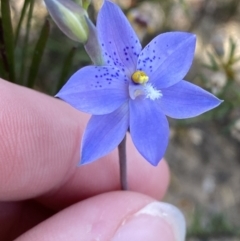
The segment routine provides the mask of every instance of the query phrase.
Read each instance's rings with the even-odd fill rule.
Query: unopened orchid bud
[[[74,0],[75,2],[81,6],[82,6],[82,0]]]
[[[91,3],[91,0],[83,0],[82,3],[83,8],[84,8],[86,11]]]
[[[74,0],[75,2],[86,10],[87,10],[90,4],[91,4],[91,0]]]
[[[69,0],[44,0],[46,5],[49,12],[49,13],[57,25],[62,31],[64,33],[70,38],[75,41],[83,43],[85,43],[88,41],[89,33],[88,25],[86,21],[87,16],[87,12],[81,6],[74,2]]]

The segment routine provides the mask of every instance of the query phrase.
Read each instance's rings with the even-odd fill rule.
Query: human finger
[[[169,204],[159,202],[147,196],[141,194],[130,192],[112,192],[99,195],[76,204],[60,212],[49,219],[43,222],[20,237],[15,241],[29,241],[34,239],[36,241],[59,240],[57,241],[66,240],[77,241],[81,240],[88,241],[94,240],[103,241],[109,240],[116,241],[134,240],[163,241],[183,241],[185,236],[185,223],[184,218],[180,211],[175,207]]]
[[[79,160],[79,148],[83,131],[89,117],[85,114],[78,112],[70,106],[62,101],[23,87],[18,86],[2,80],[0,82],[0,106],[1,110],[0,117],[0,139],[1,143],[0,148],[0,200],[18,200],[60,193],[59,198],[68,205],[79,200],[107,191],[116,190],[120,187],[119,182],[117,156],[116,151],[96,162],[79,168],[76,167]],[[128,153],[129,165],[128,177],[131,190],[142,192],[154,197],[158,197],[162,196],[166,189],[168,184],[168,169],[165,162],[157,167],[153,167],[149,164],[137,153],[132,144],[130,148]],[[55,199],[55,202],[61,204],[60,200]]]
[[[12,241],[23,233],[32,228],[41,222],[45,220],[55,213],[51,210],[45,207],[40,205],[36,202],[28,200],[30,201],[14,202],[0,202],[0,240],[8,241]]]
[[[54,189],[38,198],[36,199],[48,207],[59,210],[66,207],[78,201],[103,193],[115,190],[119,190],[120,188],[119,166],[117,158],[117,151],[104,158],[91,164],[77,168],[75,172],[68,181],[57,189]],[[127,179],[129,190],[146,194],[159,200],[165,195],[169,182],[169,171],[168,166],[165,160],[161,161],[157,168],[150,165],[141,156],[134,147],[134,146],[129,135],[127,141],[128,150],[127,153],[128,164],[127,169]]]

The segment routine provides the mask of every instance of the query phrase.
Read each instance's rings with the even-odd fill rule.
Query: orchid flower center
[[[130,85],[130,96],[133,100],[134,99],[139,96],[145,96],[145,98],[150,98],[148,99],[154,100],[158,99],[162,97],[162,95],[161,91],[156,89],[151,83],[147,83],[149,80],[149,78],[145,72],[137,70],[138,71],[135,71],[131,77],[132,81],[136,84],[140,84],[138,85]]]
[[[137,70],[138,71],[135,71],[131,77],[132,81],[137,84],[146,84],[144,83],[148,82],[149,78],[145,72]]]

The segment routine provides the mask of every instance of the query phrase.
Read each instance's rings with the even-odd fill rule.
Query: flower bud
[[[85,43],[88,41],[89,33],[88,25],[86,21],[87,16],[87,12],[80,6],[76,3],[72,1],[66,0],[44,0],[50,15],[61,30],[66,35],[73,40],[78,42]]]
[[[75,2],[81,6],[82,6],[82,0],[74,0]]]
[[[86,11],[91,3],[91,0],[83,0],[82,3],[83,8],[84,8]]]

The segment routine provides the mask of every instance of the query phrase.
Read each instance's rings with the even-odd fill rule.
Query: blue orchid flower
[[[193,61],[196,39],[195,35],[182,32],[172,32],[161,34],[155,38],[143,49],[134,31],[118,6],[106,0],[98,15],[97,26],[99,41],[102,46],[103,57],[105,61],[104,66],[88,66],[81,69],[74,74],[56,96],[67,102],[78,110],[92,114],[84,134],[82,142],[80,164],[89,163],[107,154],[117,147],[129,129],[134,144],[142,156],[153,165],[157,165],[166,151],[169,137],[169,126],[166,116],[179,119],[193,117],[203,113],[219,105],[221,101],[210,93],[195,85],[183,80]]]

